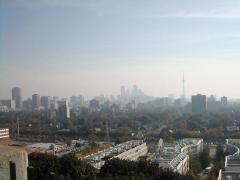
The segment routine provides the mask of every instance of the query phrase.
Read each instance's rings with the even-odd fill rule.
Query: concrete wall
[[[0,146],[0,180],[10,180],[10,162],[12,162],[16,164],[16,180],[27,180],[27,176],[28,158],[28,153],[23,150],[21,150],[14,148]]]

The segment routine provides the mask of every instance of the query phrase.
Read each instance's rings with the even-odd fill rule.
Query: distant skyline
[[[175,94],[176,98],[182,94],[182,73],[185,73],[187,97],[199,93],[208,95],[227,96],[231,98],[240,98],[240,76],[239,72],[240,62],[240,1],[232,0],[204,0],[200,1],[184,0],[154,0],[150,1],[140,0],[70,0],[0,0],[0,99],[11,98],[11,88],[17,86],[22,88],[24,99],[36,93],[43,95],[66,97],[73,95],[83,95],[89,98],[99,94],[112,95],[120,94],[120,86],[132,87],[135,83],[148,95],[159,97]]]

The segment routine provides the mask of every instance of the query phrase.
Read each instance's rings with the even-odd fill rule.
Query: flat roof
[[[22,152],[26,153],[27,152],[23,150],[18,148],[15,148],[7,146],[0,146],[0,157],[3,156],[5,156],[12,153]]]

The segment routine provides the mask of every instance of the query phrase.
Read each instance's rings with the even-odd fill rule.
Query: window
[[[10,180],[16,180],[16,164],[13,162],[11,160],[9,164],[10,168]]]

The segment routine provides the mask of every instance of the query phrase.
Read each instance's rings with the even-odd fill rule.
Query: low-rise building
[[[240,139],[228,139],[226,140],[227,150],[231,155],[225,157],[225,170],[220,170],[219,173],[218,180],[239,180],[240,178]]]
[[[9,112],[9,110],[7,106],[0,104],[0,112]]]
[[[0,141],[1,139],[5,139],[9,138],[9,128],[0,128]]]
[[[15,101],[13,100],[0,100],[0,104],[4,106],[7,106],[8,109],[11,110],[9,109],[14,110],[15,108]]]
[[[181,174],[185,174],[188,172],[189,168],[189,157],[188,153],[197,153],[195,154],[202,152],[203,148],[203,141],[202,139],[192,138],[187,138],[176,142],[172,144],[162,143],[161,148],[157,148],[160,150],[156,153],[156,157],[155,162],[158,163],[159,167],[172,169],[172,170]]]
[[[126,160],[130,160],[134,161],[139,159],[138,158],[147,154],[148,150],[146,143],[141,140],[131,140],[133,141],[128,141],[109,148],[104,150],[97,153],[92,154],[83,158],[83,160],[88,162],[94,167],[97,169],[100,169],[104,164],[106,159],[110,159],[117,158]]]

